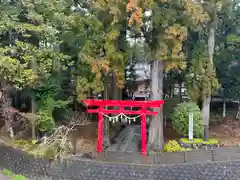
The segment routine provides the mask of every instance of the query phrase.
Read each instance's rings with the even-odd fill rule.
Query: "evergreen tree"
[[[59,50],[58,46],[60,42],[59,29],[60,25],[66,23],[67,25],[67,17],[62,13],[68,11],[70,6],[67,2],[63,0],[56,3],[49,1],[27,1],[29,0],[21,1],[7,1],[3,0],[1,3],[0,28],[0,54],[1,58],[0,73],[2,78],[1,80],[6,84],[11,85],[18,89],[35,86],[43,80],[48,78],[52,72],[53,60],[61,62],[66,58]],[[36,110],[32,107],[34,112]]]
[[[240,54],[239,47],[240,43],[239,38],[239,34],[237,30],[240,26],[240,20],[239,22],[240,14],[240,9],[238,6],[239,1],[233,1],[226,5],[225,4],[219,14],[219,18],[218,27],[216,33],[216,53],[214,57],[214,63],[216,64],[216,68],[217,76],[223,89],[223,96],[224,100],[223,107],[223,117],[227,116],[226,115],[226,110],[225,99],[227,98],[237,100],[240,98],[239,90],[240,86],[239,77],[239,60]]]
[[[151,84],[151,96],[152,100],[163,99],[163,79],[165,70],[176,69],[183,69],[186,67],[186,63],[184,62],[185,56],[183,49],[183,44],[187,37],[188,31],[188,27],[197,29],[199,25],[206,21],[208,18],[207,14],[203,10],[202,6],[190,0],[176,1],[165,0],[157,1],[151,0],[153,1],[140,1],[142,2],[138,5],[143,8],[143,12],[148,12],[152,15],[143,18],[143,22],[141,28],[144,35],[145,40],[151,50],[152,57]],[[163,110],[164,109],[160,108],[159,115],[153,118],[150,125],[148,142],[150,147],[157,149],[162,149],[164,141],[163,140]]]

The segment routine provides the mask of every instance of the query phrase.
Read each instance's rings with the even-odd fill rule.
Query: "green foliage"
[[[45,132],[52,131],[55,126],[55,122],[52,114],[54,110],[58,110],[64,108],[68,107],[66,106],[72,101],[66,100],[64,100],[64,96],[61,89],[55,80],[54,77],[52,77],[46,81],[42,84],[36,88],[34,90],[37,103],[38,107],[37,114],[39,117],[36,124],[38,129],[41,131]]]
[[[231,34],[230,33],[227,37],[228,42],[235,43],[240,43],[240,37],[236,35]]]
[[[193,50],[191,51],[191,55],[190,66],[187,74],[186,75],[186,79],[188,91],[188,93],[191,99],[195,101],[200,99],[201,100],[205,97],[210,95],[214,92],[219,88],[219,84],[218,80],[216,76],[216,73],[214,69],[213,64],[210,63],[205,43],[203,40],[196,43],[193,46]]]
[[[21,139],[16,139],[18,140],[14,140],[14,144],[20,147],[25,147],[23,146],[27,145],[31,143],[31,141],[29,141]]]
[[[23,2],[17,1],[14,2],[6,1],[1,2],[0,13],[0,74],[4,82],[18,89],[26,88],[34,92],[28,96],[35,96],[38,102],[38,110],[37,114],[41,117],[37,121],[37,127],[42,131],[50,131],[55,125],[52,115],[53,110],[65,106],[69,103],[64,101],[64,96],[59,94],[60,84],[57,76],[54,82],[52,81],[55,74],[59,74],[65,66],[65,64],[70,64],[68,55],[64,54],[60,46],[63,40],[62,34],[66,34],[61,32],[67,29],[71,26],[71,8],[72,3],[64,0],[56,1],[48,1],[44,0],[40,2],[27,0]],[[59,88],[55,88],[57,84]]]
[[[150,27],[144,27],[147,29],[144,32],[146,43],[148,44],[154,59],[162,60],[166,60],[166,67],[165,67],[167,71],[172,69],[183,70],[186,68],[186,64],[184,61],[184,57],[183,46],[184,42],[187,38],[188,32],[187,28],[197,30],[201,27],[201,24],[208,21],[208,16],[201,5],[197,3],[191,1],[185,0],[178,2],[168,0],[160,1],[155,1],[151,0],[144,3],[140,3],[143,9],[147,11],[150,7],[152,9],[152,13],[150,17],[145,17],[146,25],[147,26],[147,22],[151,21],[154,26],[149,28]]]
[[[181,138],[180,141],[186,144],[197,144],[210,145],[219,144],[219,141],[216,139],[211,139],[211,138],[207,141],[202,140],[204,139],[194,138],[191,142],[189,139],[185,138]]]
[[[56,100],[49,96],[50,97],[44,97],[47,99],[43,99],[40,105],[40,102],[39,105],[39,111],[44,110],[45,110],[50,113],[54,112],[52,111],[56,109],[57,109],[57,110],[62,108],[66,108],[67,106],[71,101],[65,100]]]
[[[37,113],[39,116],[39,120],[38,118],[36,125],[37,123],[37,127],[40,131],[45,132],[51,132],[55,126],[55,124],[54,120],[51,113],[50,115],[49,112],[49,111],[45,109],[41,110]]]
[[[13,175],[12,178],[12,180],[26,180],[26,177],[22,175]]]
[[[168,117],[166,118],[171,118],[172,112],[173,114],[174,109],[180,102],[180,101],[179,97],[175,97],[171,98],[166,98],[164,99],[164,103],[163,110],[164,108],[163,112],[164,110],[164,116]]]
[[[35,156],[40,156],[44,157],[55,160],[53,159],[59,158],[59,152],[64,150],[60,147],[61,141],[62,140],[55,141],[49,145],[50,144],[46,144],[42,143],[39,144],[38,145],[36,140],[31,141],[29,140],[20,139],[16,139],[18,140],[8,141],[7,144],[15,148],[20,149],[25,152],[31,154]],[[7,171],[6,169],[6,174],[7,174],[11,175],[12,173],[11,171]]]
[[[192,102],[185,102],[178,105],[177,106],[174,110],[174,112],[172,115],[173,127],[179,135],[186,136],[188,135],[188,127],[189,113],[192,112],[193,114],[193,132],[194,137],[202,137],[203,135],[203,121],[199,107],[194,103]]]
[[[35,97],[36,100],[39,108],[40,108],[46,104],[46,101],[49,101],[48,104],[52,104],[51,108],[56,105],[57,106],[63,102],[61,101],[60,103],[54,102],[48,97],[50,97],[55,100],[55,99],[59,99],[61,100],[66,98],[63,92],[63,90],[60,86],[59,80],[58,80],[56,76],[52,75],[46,80],[42,81],[42,83],[34,88],[33,90]],[[66,104],[68,103],[67,101]],[[50,102],[51,101],[53,102]]]
[[[215,5],[209,1],[202,4],[187,0],[176,1],[164,0],[157,1],[153,0],[141,1],[137,4],[139,15],[139,20],[143,21],[141,28],[137,30],[132,27],[127,27],[128,15],[132,17],[134,13],[130,15],[126,10],[127,1],[122,2],[116,0],[83,1],[48,0],[34,1],[27,0],[21,1],[9,1],[3,0],[1,4],[0,11],[0,77],[8,84],[19,89],[26,88],[32,90],[37,104],[37,112],[38,118],[36,126],[40,131],[50,131],[56,126],[52,115],[54,110],[60,110],[66,108],[70,102],[69,97],[75,95],[82,99],[88,95],[96,94],[104,90],[104,79],[114,73],[117,77],[117,85],[122,89],[124,85],[133,86],[135,78],[134,69],[135,62],[131,64],[127,62],[132,51],[127,40],[129,31],[131,37],[138,38],[143,35],[151,56],[147,59],[165,60],[164,67],[166,71],[173,69],[184,71],[187,63],[189,67],[186,78],[190,97],[194,100],[211,95],[219,86],[214,67],[216,64],[218,78],[225,89],[224,93],[227,97],[236,98],[240,97],[239,50],[239,9],[235,6],[240,2],[234,1],[234,8],[226,4],[227,1],[218,1]],[[190,106],[186,108],[180,108],[181,112],[174,112],[173,121],[178,132],[183,135],[187,134],[188,110],[193,108],[196,115],[194,119],[194,134],[202,137],[202,121],[198,111]],[[206,44],[208,33],[207,25],[209,20],[214,21],[218,3],[224,3],[220,9],[227,9],[218,11],[217,36],[214,65],[210,62]],[[168,117],[175,103],[166,103],[165,110]],[[124,72],[130,64],[129,81],[125,82]],[[134,55],[135,59],[141,59],[140,51]],[[151,10],[152,14],[148,16],[143,15]],[[164,92],[160,88],[158,92]],[[76,9],[72,10],[73,4]],[[156,78],[164,76],[161,74]]]
[[[55,122],[53,118],[53,111],[56,110],[62,109],[67,107],[67,105],[72,101],[56,100],[55,100],[51,97],[44,97],[47,99],[41,99],[43,100],[39,101],[39,106],[37,114],[39,117],[37,121],[37,128],[41,131],[45,132],[52,131],[55,126]]]
[[[171,140],[169,141],[168,142],[168,143],[164,145],[164,152],[179,152],[192,150],[189,148],[185,148],[181,147],[181,145],[175,140]]]
[[[56,159],[57,154],[58,154],[61,149],[60,142],[56,142],[53,144],[50,145],[52,146],[46,146],[45,150],[44,147],[41,154],[45,157],[49,158],[50,159],[54,159],[52,160]]]
[[[15,174],[11,171],[7,169],[3,169],[2,173],[7,176],[11,176]]]
[[[16,139],[18,140],[13,140],[12,144],[11,145],[16,148],[18,148],[22,150],[27,152],[31,152],[33,149],[37,148],[37,146],[36,141],[31,141],[20,139]]]
[[[217,69],[217,75],[219,79],[223,89],[223,93],[224,97],[232,99],[240,99],[240,83],[239,79],[240,75],[239,70],[239,58],[240,54],[239,47],[240,47],[239,34],[238,30],[240,27],[239,14],[240,16],[239,0],[234,0],[226,6],[223,6],[223,9],[220,15],[220,19],[218,24],[216,40],[217,44],[219,44],[219,48],[215,55],[215,62]]]
[[[125,4],[118,3],[115,0],[111,0],[107,2],[98,1],[94,4],[90,1],[86,2],[88,11],[87,13],[83,11],[79,8],[78,10],[82,14],[76,13],[72,14],[70,29],[72,30],[70,38],[68,33],[66,37],[67,46],[77,58],[74,58],[75,63],[74,68],[71,68],[72,72],[76,75],[76,92],[79,99],[82,99],[89,95],[89,92],[96,94],[103,91],[104,87],[104,78],[114,72],[117,78],[117,86],[123,88],[124,82],[124,70],[126,66],[127,59],[128,43],[126,36],[127,12],[125,12]]]
[[[7,169],[3,169],[2,173],[7,176],[11,177],[12,180],[27,180],[26,177],[25,177],[22,175],[17,175],[13,173],[13,172]]]
[[[51,143],[50,144],[44,143],[40,143],[37,147],[26,152],[35,156],[45,157],[52,160],[57,160],[62,158],[66,156],[71,154],[72,153],[71,148],[68,143],[69,142],[62,142],[65,140],[58,139],[60,140],[56,140],[50,139]],[[63,144],[61,143],[65,143],[63,148]]]
[[[60,15],[62,24],[66,18],[59,14],[58,11],[62,11],[69,6],[59,8],[64,1],[53,3],[49,3],[49,1],[41,1],[41,3],[26,1],[22,3],[18,1],[13,2],[7,1],[1,2],[0,15],[0,57],[1,61],[0,66],[0,74],[7,82],[17,88],[22,88],[32,86],[39,80],[39,77],[46,78],[51,74],[53,58],[57,61],[62,62],[66,57],[56,48],[56,44],[60,42],[58,38],[57,27],[61,24],[56,24],[61,21],[59,20]]]

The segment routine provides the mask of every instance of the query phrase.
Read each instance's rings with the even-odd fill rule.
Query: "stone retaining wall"
[[[31,180],[195,180],[240,180],[240,161],[217,162],[205,163],[186,163],[174,165],[155,165],[150,162],[143,165],[121,163],[76,159],[73,158],[55,162],[52,162],[43,158],[36,158],[21,151],[13,148],[0,145],[0,169],[7,168],[15,173],[27,176]]]

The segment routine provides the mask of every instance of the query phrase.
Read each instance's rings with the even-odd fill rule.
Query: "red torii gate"
[[[141,137],[142,138],[141,145],[141,149],[142,155],[146,156],[147,150],[146,139],[146,115],[156,115],[159,113],[158,112],[151,111],[146,109],[149,108],[160,108],[160,106],[165,103],[164,102],[163,100],[149,101],[132,101],[126,100],[128,101],[120,100],[99,100],[90,99],[81,101],[88,107],[92,106],[96,106],[99,108],[95,109],[88,109],[87,112],[90,113],[98,113],[98,135],[97,152],[102,152],[103,129],[103,122],[104,118],[103,115],[106,114],[120,114],[137,115],[141,115]],[[141,109],[136,111],[129,110],[125,110],[125,107],[138,107]],[[119,107],[119,109],[115,109],[109,110],[104,108],[107,106],[110,107]]]

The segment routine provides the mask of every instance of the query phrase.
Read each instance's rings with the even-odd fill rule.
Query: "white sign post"
[[[188,133],[188,137],[191,142],[193,139],[193,113],[189,113],[189,120]]]

